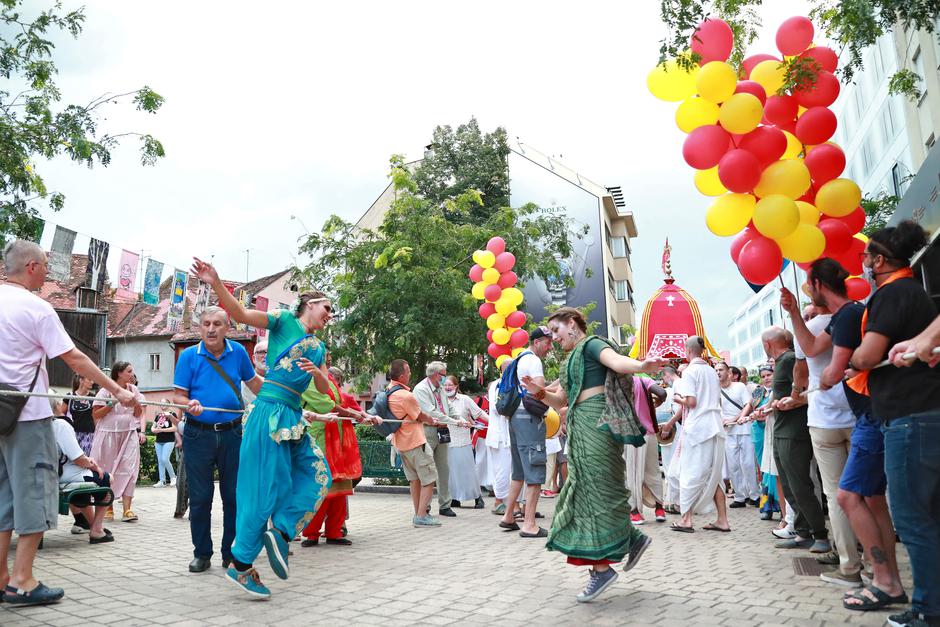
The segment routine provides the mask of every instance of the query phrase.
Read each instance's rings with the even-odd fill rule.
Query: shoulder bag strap
[[[721,390],[721,395],[739,410],[743,410],[743,406],[739,404],[735,401],[723,390]]]
[[[239,402],[241,408],[244,408],[244,401],[243,401],[240,389],[235,384],[218,362],[214,360],[207,354],[203,352],[203,355],[209,364],[231,388]]]

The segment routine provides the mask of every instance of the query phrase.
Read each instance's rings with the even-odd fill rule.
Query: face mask
[[[447,392],[447,396],[450,397],[455,397],[457,392],[455,391],[457,390],[448,390]]]

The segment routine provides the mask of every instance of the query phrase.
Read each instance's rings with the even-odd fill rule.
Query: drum
[[[559,433],[560,427],[560,417],[557,411],[553,408],[549,408],[544,417],[546,429],[546,437],[547,439],[555,437]]]

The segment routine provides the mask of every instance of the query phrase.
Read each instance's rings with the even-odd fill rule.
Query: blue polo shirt
[[[220,358],[216,359],[204,346],[202,342],[185,350],[181,353],[175,369],[174,387],[186,391],[191,399],[196,399],[205,407],[216,407],[228,409],[242,409],[234,390],[208,362],[208,360],[216,361],[237,387],[241,387],[242,382],[252,380],[256,375],[252,362],[246,350],[240,344],[225,340],[225,348]],[[238,418],[238,414],[204,411],[200,416],[194,417],[187,415],[187,419],[211,424],[229,422]]]

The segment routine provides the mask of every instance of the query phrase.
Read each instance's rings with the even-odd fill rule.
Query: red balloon
[[[832,258],[836,258],[847,251],[853,239],[852,234],[848,227],[840,221],[832,220],[821,220],[817,227],[824,233],[826,241],[826,247],[823,255]]]
[[[781,53],[787,56],[797,55],[807,49],[812,43],[814,35],[814,28],[812,23],[807,17],[801,16],[795,16],[784,21],[778,29],[776,35],[776,44]]]
[[[825,71],[819,71],[815,83],[809,82],[794,89],[793,94],[799,105],[808,108],[818,106],[827,107],[833,104],[836,100],[840,92],[840,82],[833,73]]]
[[[837,127],[837,120],[835,114],[826,107],[812,107],[804,112],[796,122],[795,135],[803,144],[812,145],[823,144],[833,136]]]
[[[815,190],[811,187],[805,194],[798,199],[799,200],[811,204],[815,206],[815,194],[816,194]]]
[[[485,249],[497,256],[505,251],[506,244],[504,239],[498,236],[493,236],[488,242]]]
[[[707,18],[696,30],[691,38],[691,50],[701,56],[700,65],[713,61],[726,61],[730,55],[733,47],[733,33],[730,27],[725,21],[715,18]]]
[[[494,331],[492,329],[488,329],[486,335],[487,340],[488,342],[492,342],[492,336]]]
[[[497,283],[501,289],[506,289],[512,287],[517,283],[518,277],[512,270],[502,273]]]
[[[845,280],[845,284],[848,298],[855,301],[860,301],[867,297],[871,291],[871,286],[867,281],[859,277],[851,277]]]
[[[528,343],[529,339],[529,333],[522,329],[517,329],[510,337],[509,346],[514,349],[524,346]]]
[[[768,122],[774,125],[783,126],[793,122],[796,117],[798,110],[798,104],[795,98],[789,95],[772,95],[767,98],[764,108],[764,116]]]
[[[497,359],[500,355],[511,355],[511,349],[509,345],[498,345],[494,343],[490,343],[488,347],[487,352],[493,359]]]
[[[477,264],[474,264],[471,268],[468,275],[471,281],[475,283],[481,281],[482,279],[483,268]]]
[[[809,150],[803,161],[811,175],[813,183],[818,187],[838,177],[844,171],[846,164],[846,158],[843,152],[838,146],[831,144],[820,144]]]
[[[787,139],[781,130],[772,126],[759,126],[753,131],[745,135],[739,144],[740,148],[754,155],[763,168],[778,160],[785,152],[787,145]]]
[[[749,227],[742,231],[732,242],[730,248],[731,257],[735,264],[738,264],[739,255],[744,245],[757,237],[762,237],[750,224]]]
[[[509,271],[514,265],[516,260],[513,254],[508,252],[503,252],[497,255],[493,267],[501,273]]]
[[[686,138],[683,144],[683,156],[686,162],[692,167],[699,170],[709,169],[716,166],[731,144],[731,138],[728,132],[717,125],[706,125],[694,129]]]
[[[506,316],[506,326],[509,328],[518,328],[523,326],[526,322],[526,314],[520,311],[515,311]]]
[[[831,48],[823,46],[817,46],[806,50],[799,55],[802,58],[811,58],[819,64],[822,70],[832,73],[835,72],[838,66],[838,55]]]
[[[751,72],[755,66],[764,61],[771,60],[780,61],[780,59],[772,55],[762,53],[750,56],[744,59],[741,66],[742,73],[744,77],[749,77]]]
[[[738,257],[738,267],[741,274],[748,282],[758,285],[764,285],[773,281],[782,271],[783,258],[779,246],[771,239],[758,235],[742,247]]]
[[[491,315],[496,312],[494,303],[489,302],[485,302],[479,306],[478,312],[481,318],[486,319]]]
[[[486,287],[484,292],[486,300],[492,302],[498,301],[502,294],[502,290],[499,286],[495,284],[491,284]]]
[[[809,271],[811,267],[813,262],[797,262],[796,265],[800,268],[806,272],[808,272]]]
[[[728,190],[737,193],[746,193],[751,191],[760,179],[762,168],[760,162],[751,152],[741,149],[731,149],[721,159],[718,166],[718,175],[721,182]]]
[[[858,207],[853,212],[846,216],[838,217],[827,217],[824,219],[833,220],[837,220],[842,222],[849,228],[850,232],[854,234],[860,232],[864,226],[867,219],[867,217],[862,207]]]
[[[852,275],[858,275],[862,274],[863,270],[862,258],[866,245],[865,243],[858,239],[853,237],[848,250],[839,257],[839,261],[848,272]]]
[[[745,80],[743,81],[739,81],[736,88],[735,93],[748,93],[753,95],[759,99],[762,105],[765,104],[767,97],[766,91],[762,85],[754,81]]]

